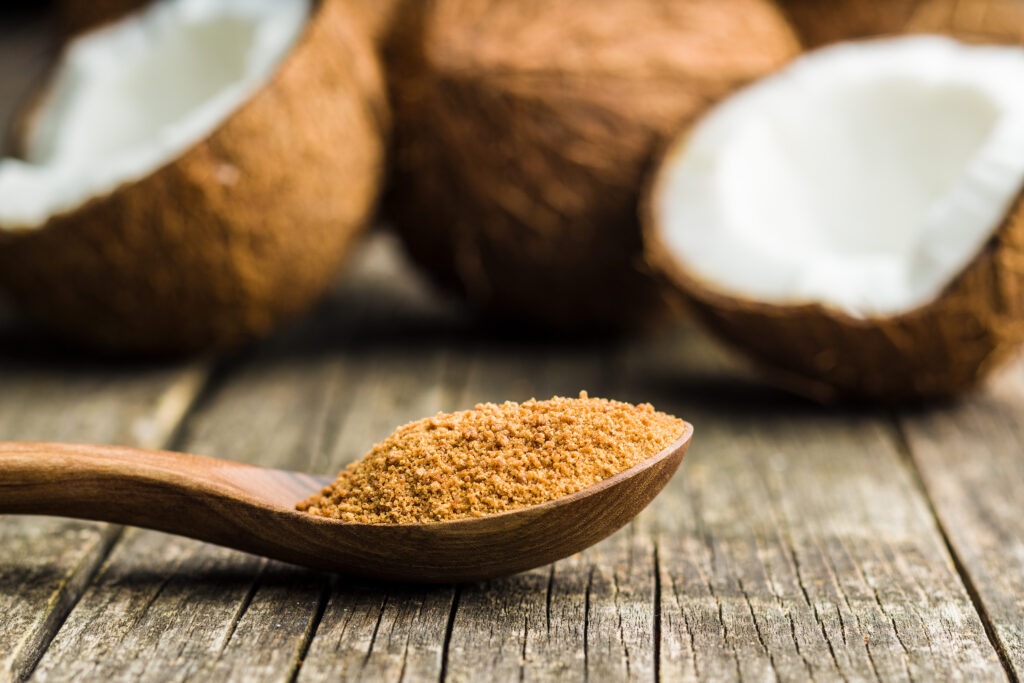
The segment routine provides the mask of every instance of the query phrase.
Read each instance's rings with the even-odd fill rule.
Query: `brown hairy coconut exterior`
[[[734,89],[785,64],[799,49],[791,29],[773,4],[763,0],[635,0],[415,0],[403,7],[387,51],[396,126],[391,216],[414,259],[442,283],[458,291],[484,312],[561,327],[617,327],[643,320],[660,307],[660,293],[645,264],[635,204],[653,151],[677,130]]]
[[[156,0],[61,0],[57,3],[55,11],[58,28],[62,36],[71,37],[82,32],[122,18],[129,13]],[[359,18],[365,22],[375,41],[383,37],[387,31],[400,0],[346,0],[358,14]]]
[[[26,313],[71,336],[106,349],[147,353],[177,353],[212,347],[229,347],[269,331],[275,324],[306,309],[327,288],[338,265],[373,209],[382,173],[387,115],[383,77],[370,42],[344,0],[324,0],[315,8],[307,29],[269,82],[210,136],[154,172],[29,231],[0,233],[0,285]]]
[[[910,403],[955,396],[970,390],[1018,351],[1024,339],[1024,199],[1019,198],[1005,221],[974,260],[932,303],[895,317],[860,319],[821,305],[782,306],[757,302],[718,293],[683,270],[663,246],[648,196],[644,203],[649,257],[695,313],[721,340],[758,362],[782,385],[823,402],[850,400],[887,404]]]
[[[1024,44],[1024,2],[1015,0],[779,0],[779,4],[790,18],[805,45],[810,48],[846,40],[907,33],[940,33],[968,42],[983,43]]]
[[[385,40],[389,34],[400,10],[403,0],[349,0],[355,10],[360,16],[375,43],[378,44]]]

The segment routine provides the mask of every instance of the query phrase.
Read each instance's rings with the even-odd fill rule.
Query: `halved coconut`
[[[661,301],[643,260],[641,236],[634,207],[652,154],[669,135],[732,90],[779,67],[798,52],[797,41],[776,7],[766,0],[695,0],[671,3],[660,0],[560,0],[517,2],[502,0],[416,0],[405,5],[387,52],[396,125],[392,200],[386,205],[412,256],[440,282],[460,292],[484,312],[561,326],[622,326],[646,317]]]
[[[383,162],[386,116],[383,81],[372,46],[343,0],[325,0],[312,6],[305,0],[168,0],[70,42],[23,130],[24,158],[0,161],[0,284],[25,311],[67,334],[107,348],[145,352],[177,352],[236,343],[269,330],[281,319],[302,311],[325,290],[354,236],[365,223],[377,196]]]
[[[805,45],[811,48],[846,40],[912,33],[945,34],[967,42],[1017,44],[1024,42],[1024,2],[1015,0],[779,0],[780,5],[790,18]]]
[[[649,253],[713,329],[758,360],[798,381],[818,397],[849,396],[893,401],[950,395],[970,388],[1024,341],[1024,218],[1020,206],[1024,168],[1024,49],[1004,47],[969,47],[944,37],[916,37],[843,44],[806,55],[783,71],[732,96],[680,137],[662,162],[647,201]]]

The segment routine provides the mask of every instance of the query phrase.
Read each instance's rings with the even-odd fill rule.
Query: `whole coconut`
[[[303,32],[267,80],[209,134],[158,167],[32,225],[0,225],[0,286],[25,313],[54,329],[91,345],[119,352],[171,354],[234,346],[272,330],[284,320],[304,312],[331,284],[339,266],[374,209],[381,183],[389,122],[384,81],[377,56],[363,26],[346,0],[323,0],[315,4]],[[28,136],[41,115],[30,111],[20,132]],[[32,103],[38,109],[48,102],[49,83]]]
[[[405,5],[386,49],[396,128],[391,216],[415,260],[440,281],[486,312],[563,327],[619,327],[647,318],[662,305],[659,291],[645,264],[636,208],[640,187],[654,150],[713,103],[740,86],[778,68],[798,52],[798,42],[776,6],[764,0],[638,0],[626,3],[615,0],[420,0]]]
[[[967,42],[1013,44],[1024,42],[1024,3],[1017,0],[830,0],[779,0],[780,5],[791,20],[804,44],[811,48],[845,40],[908,33],[937,33],[952,36]]]
[[[58,29],[62,35],[70,37],[118,19],[156,0],[61,0],[55,6],[55,17]],[[371,35],[376,39],[384,35],[400,0],[344,0],[350,4],[355,16],[366,22]]]

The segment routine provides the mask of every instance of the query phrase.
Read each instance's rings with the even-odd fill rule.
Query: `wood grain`
[[[1003,674],[979,619],[947,553],[935,523],[902,458],[894,430],[884,415],[834,413],[805,404],[752,383],[705,346],[675,338],[628,354],[620,373],[628,380],[626,399],[644,396],[692,418],[706,436],[683,471],[658,502],[657,514],[644,514],[637,522],[654,537],[658,553],[661,594],[661,674],[665,677],[757,678],[774,677],[789,680],[820,678],[942,679],[956,676],[1001,678]]]
[[[179,367],[139,367],[117,370],[86,359],[71,360],[63,350],[46,347],[52,342],[32,336],[21,324],[4,317],[0,325],[0,438],[85,440],[155,446],[167,444],[182,416],[202,385],[205,374],[202,365]],[[0,517],[0,638],[0,680],[23,677],[30,670],[120,533],[120,527],[61,519]]]
[[[987,619],[1007,667],[1018,680],[1024,677],[1024,517],[1021,513],[1021,503],[1024,499],[1024,432],[1024,365],[1016,364],[984,393],[941,410],[905,415],[901,420],[910,456],[920,472],[921,480],[958,562]]]
[[[261,562],[238,552],[221,551],[201,543],[140,530],[115,547],[106,566],[73,613],[38,671],[46,678],[103,676],[112,671],[133,671],[134,677],[181,678],[182,652],[188,652],[191,672],[226,672],[235,680],[291,680],[303,658],[303,677],[358,676],[362,668],[388,669],[385,642],[401,648],[409,673],[437,678],[453,589],[423,591],[424,619],[397,620],[409,603],[401,589],[383,610],[380,629],[373,606],[383,604],[388,593],[369,583],[340,580],[270,562],[263,571],[281,577],[274,592],[259,576]],[[449,368],[445,359],[426,350],[414,358],[377,331],[389,317],[402,322],[401,332],[428,335],[431,328],[452,315],[380,264],[394,253],[370,247],[341,291],[294,333],[271,340],[258,351],[225,367],[217,391],[208,397],[182,430],[181,448],[268,465],[333,473],[362,454],[367,444],[386,437],[398,422],[455,407],[447,395]],[[176,577],[195,588],[189,602],[173,600],[160,587]],[[134,638],[133,623],[163,623],[168,635],[158,639]],[[233,559],[232,575],[210,575],[203,567],[223,553]],[[279,655],[273,660],[248,658],[260,639],[272,638]],[[252,622],[248,616],[253,604],[274,615],[273,624]],[[108,587],[129,581],[134,589],[113,594]],[[171,557],[153,556],[148,549],[173,547]],[[111,642],[118,643],[116,662],[107,664]],[[319,636],[317,646],[306,653],[314,628]],[[259,633],[247,636],[246,622]],[[92,636],[99,629],[106,634],[98,640]]]
[[[700,335],[685,328],[629,343],[503,341],[468,329],[442,307],[428,314],[416,302],[422,294],[400,275],[390,240],[382,236],[363,251],[360,266],[336,294],[331,308],[312,317],[301,330],[225,367],[217,386],[183,428],[182,447],[285,467],[333,471],[402,421],[484,400],[565,394],[582,389],[627,400],[646,400],[696,422],[703,438],[668,490],[630,527],[595,547],[551,566],[499,580],[429,590],[328,577],[149,532],[133,532],[118,544],[37,669],[45,679],[122,675],[132,678],[172,678],[182,671],[204,677],[285,680],[357,679],[472,680],[485,676],[534,680],[743,678],[816,679],[1006,678],[944,543],[887,415],[828,413],[759,386]],[[398,343],[416,329],[418,345]],[[273,642],[276,655],[257,654]],[[364,303],[382,301],[380,312]]]

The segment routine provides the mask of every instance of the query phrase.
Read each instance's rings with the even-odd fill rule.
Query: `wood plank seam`
[[[616,611],[617,623],[620,640],[623,645],[624,661],[628,678],[631,674],[628,642],[622,620],[623,612],[617,609]],[[618,572],[613,570],[611,575],[614,589],[614,602],[618,603],[618,599],[622,591],[619,584],[618,576]],[[631,525],[629,528],[631,533],[635,526]]]
[[[990,643],[997,654],[1008,679],[1013,683],[1020,683],[1004,644],[998,635],[990,615],[972,577],[952,543],[948,531],[937,512],[934,502],[924,482],[923,477],[912,455],[909,439],[902,422],[896,415],[892,419],[898,439],[899,452],[916,487],[919,491],[935,523],[956,572],[964,586],[974,608],[978,614]]]
[[[449,652],[451,640],[454,630],[455,618],[459,607],[462,590],[462,586],[456,586],[449,613],[442,648],[440,678],[441,683],[447,680],[449,661]]]
[[[527,652],[529,636],[529,616],[528,614],[524,616],[523,633],[523,640],[521,652],[521,659],[519,680],[522,681],[525,679],[525,668],[527,660]]]
[[[584,599],[584,624],[583,628],[584,668],[585,676],[589,671],[590,658],[589,655],[589,629],[591,606],[591,594],[595,567],[591,566],[589,570]]]
[[[311,646],[326,611],[332,590],[332,581],[327,581],[323,587],[318,598],[317,607],[296,653],[293,669],[288,679],[289,683],[296,683],[306,656]]]
[[[238,607],[229,624],[217,653],[218,658],[222,656],[235,633],[240,622],[250,606],[255,595],[260,586],[267,567],[267,560],[260,561],[259,567],[246,594],[239,603]]]
[[[366,653],[363,659],[362,666],[364,670],[371,657],[380,627],[382,621],[384,617],[388,602],[389,595],[386,591],[382,596],[375,623]]]
[[[652,554],[654,577],[654,598],[653,613],[654,617],[653,640],[653,657],[654,681],[661,681],[660,663],[662,634],[661,613],[661,604],[662,600],[661,589],[661,570],[658,551],[658,542],[656,536],[652,541]]]
[[[104,525],[97,550],[82,561],[67,578],[55,597],[59,607],[49,614],[40,629],[29,638],[35,641],[12,663],[12,672],[16,679],[27,680],[32,674],[55,637],[93,581],[103,569],[123,535],[124,527],[119,525]],[[142,447],[163,447],[174,448],[180,435],[180,428],[206,389],[211,370],[209,363],[201,362],[188,368],[164,390],[157,400],[149,419],[134,425],[132,432],[136,444]]]
[[[551,627],[551,609],[552,591],[554,582],[556,563],[552,563],[549,569],[548,584],[547,582],[545,601],[545,611],[546,629],[548,633],[550,633]]]
[[[117,525],[107,525],[101,533],[101,542],[96,551],[85,557],[65,581],[53,599],[57,606],[50,613],[33,639],[37,641],[27,645],[20,656],[16,657],[12,663],[12,672],[17,679],[26,680],[31,674],[67,616],[75,606],[87,587],[98,572],[123,532],[124,527]]]

